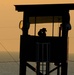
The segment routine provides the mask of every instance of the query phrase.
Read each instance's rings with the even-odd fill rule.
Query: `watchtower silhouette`
[[[20,44],[20,75],[26,75],[26,66],[27,66],[31,69],[36,72],[37,75],[48,75],[52,72],[57,69],[57,75],[67,75],[68,61],[67,62],[68,58],[68,31],[71,29],[70,20],[69,10],[73,10],[74,8],[74,4],[38,4],[36,5],[15,5],[17,11],[22,12],[24,12],[23,19],[23,27],[22,29],[23,35],[21,35]],[[49,23],[53,22],[52,36],[50,37],[51,36],[41,37],[37,36],[33,35],[35,36],[28,35],[28,30],[31,23],[35,23],[36,26],[36,23],[45,23],[47,22],[51,22]],[[59,36],[54,37],[54,23],[59,23],[57,22],[61,22],[61,23],[59,27]],[[50,17],[47,20],[40,21],[41,20],[36,21],[36,17],[42,17],[44,16],[51,16],[53,17],[53,21],[49,20],[48,20]],[[36,62],[37,66],[35,69],[32,65],[31,66],[28,62],[27,64],[27,61]],[[55,63],[56,67],[54,69],[50,70],[50,63]],[[61,19],[60,20],[54,19],[57,16],[61,16]],[[43,66],[45,65],[44,63],[46,63],[46,68],[45,73],[44,72]],[[29,20],[30,17],[35,17],[34,22],[31,18],[32,21]],[[41,64],[42,66],[42,71],[41,73],[40,66]],[[61,72],[60,70],[61,67]],[[41,63],[42,61],[42,65]]]

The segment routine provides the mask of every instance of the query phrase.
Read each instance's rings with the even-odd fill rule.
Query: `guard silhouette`
[[[43,28],[39,30],[38,35],[41,37],[46,37],[46,30],[47,32],[46,28]]]

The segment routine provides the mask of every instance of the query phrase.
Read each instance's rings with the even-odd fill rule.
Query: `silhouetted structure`
[[[67,60],[68,56],[68,30],[70,30],[71,29],[70,20],[69,10],[73,10],[74,8],[74,4],[41,4],[39,5],[15,5],[17,11],[22,12],[24,12],[23,19],[23,35],[21,35],[20,44],[20,75],[26,75],[26,66],[27,66],[31,69],[37,73],[37,75],[48,75],[52,72],[57,69],[57,75],[67,75],[67,68],[68,64]],[[46,23],[46,22],[53,23],[52,31],[52,35],[51,37],[49,36],[44,37],[34,36],[36,35],[32,36],[28,36],[28,33],[29,25],[32,23],[42,23],[42,22]],[[58,22],[56,23],[60,22],[62,23],[59,27],[59,34],[58,36],[54,36],[54,23]],[[45,16],[53,16],[52,21],[51,19],[47,19],[43,21],[41,20],[41,22],[40,21],[40,20],[36,21],[36,17],[42,17]],[[37,64],[37,68],[35,68],[28,63],[27,62],[27,61],[36,62]],[[50,70],[50,63],[55,63],[56,65],[56,67],[54,69]],[[61,16],[61,19],[59,20],[55,19],[55,16]],[[46,69],[44,74],[44,69],[43,69],[45,64],[43,63],[46,63]],[[30,17],[35,17],[35,19],[30,21]],[[42,71],[41,73],[40,67],[42,65]],[[41,61],[42,63],[41,65],[40,63]],[[61,67],[61,72],[60,70]]]

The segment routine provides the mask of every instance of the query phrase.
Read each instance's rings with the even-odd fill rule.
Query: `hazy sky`
[[[20,12],[15,11],[15,9],[14,5],[21,4],[39,4],[44,3],[42,4],[47,3],[47,4],[50,3],[74,3],[74,0],[44,0],[46,1],[42,0],[1,0],[0,3],[0,43],[1,43],[10,51],[15,51],[19,50],[19,44],[20,40],[19,42],[19,37],[21,33],[21,30],[19,28],[19,21],[22,20],[23,16],[23,14],[24,13]],[[69,40],[70,38],[69,44],[70,42],[69,47],[69,51],[70,53],[74,53],[74,49],[73,51],[74,47],[74,44],[73,46],[74,42],[74,23],[73,18],[74,20],[74,14],[73,16],[74,12],[74,11],[70,11],[71,19],[72,29],[73,30],[69,31],[69,38],[70,36]]]

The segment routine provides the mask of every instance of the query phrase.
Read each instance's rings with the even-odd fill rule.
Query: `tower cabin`
[[[48,75],[56,69],[57,69],[57,75],[67,75],[67,69],[68,61],[67,63],[68,57],[68,31],[71,30],[70,17],[69,10],[74,10],[74,4],[37,4],[33,5],[15,5],[16,10],[19,12],[23,12],[23,27],[20,29],[22,29],[22,33],[23,33],[20,37],[20,75],[26,75],[26,66],[27,66],[31,69],[36,72],[37,75],[44,75]],[[52,36],[46,36],[45,31],[46,31],[45,28],[42,28],[39,32],[37,37],[36,34],[36,24],[38,23],[52,23]],[[30,35],[27,33],[29,33],[28,29],[29,30],[31,24],[35,24],[35,30],[34,35]],[[58,36],[54,36],[54,28],[55,24],[53,23],[58,23],[60,24],[58,28],[59,32],[58,30]],[[40,62],[44,63],[45,61],[46,65],[46,73],[44,74],[43,69],[41,73],[40,68]],[[52,70],[49,70],[49,65],[50,63],[54,63],[56,66],[56,68]],[[32,65],[31,65],[28,63],[26,62],[36,62],[37,66],[35,69]],[[61,67],[61,72],[59,68]],[[47,26],[50,28],[50,25]],[[42,30],[43,29],[45,30]]]

